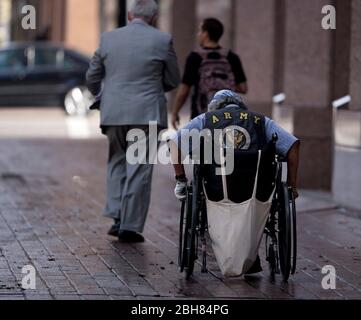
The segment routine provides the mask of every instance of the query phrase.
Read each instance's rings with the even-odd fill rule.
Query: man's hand
[[[177,180],[176,186],[174,191],[175,195],[178,200],[182,201],[186,199],[187,189],[187,179],[180,179],[182,180]]]
[[[172,124],[172,126],[175,127],[173,128],[177,130],[180,122],[179,120],[179,116],[178,113],[173,113],[172,116],[172,120],[171,118]]]

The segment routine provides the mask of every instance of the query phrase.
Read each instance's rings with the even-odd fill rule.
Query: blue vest
[[[272,191],[272,184],[275,171],[275,167],[271,165],[274,161],[275,150],[273,144],[268,143],[265,131],[265,116],[249,111],[234,105],[207,113],[206,114],[205,128],[211,131],[214,149],[221,144],[214,143],[216,129],[225,129],[229,130],[229,135],[224,131],[222,148],[229,147],[233,148],[234,152],[234,170],[232,174],[226,176],[226,180],[229,199],[236,203],[240,203],[251,198],[254,185],[258,159],[258,151],[262,149],[264,156],[261,162],[261,168],[259,176],[260,181],[257,193],[257,198],[261,201],[267,201]],[[212,201],[220,201],[224,199],[222,184],[222,176],[216,174],[216,169],[220,167],[219,163],[214,158],[211,164],[203,164],[201,169],[208,198]],[[213,150],[213,158],[215,153],[218,150]]]
[[[233,105],[218,110],[206,113],[205,129],[211,129],[212,135],[215,129],[224,129],[228,127],[234,126],[233,135],[234,141],[227,141],[234,146],[235,150],[253,151],[257,151],[261,149],[266,145],[265,120],[265,116],[251,112],[235,105]],[[226,140],[224,144],[228,144]]]

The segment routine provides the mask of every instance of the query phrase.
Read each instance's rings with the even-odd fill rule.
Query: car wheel
[[[64,104],[65,110],[68,115],[75,116],[86,116],[89,112],[89,108],[92,103],[92,96],[88,89],[82,86],[78,86],[71,89],[66,95],[64,99]]]

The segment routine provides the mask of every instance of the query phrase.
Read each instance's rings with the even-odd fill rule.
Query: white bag
[[[209,234],[212,241],[212,247],[217,261],[221,271],[224,276],[233,277],[241,276],[249,270],[256,260],[273,197],[274,190],[268,202],[262,202],[256,199],[256,195],[260,162],[262,153],[259,151],[257,170],[253,191],[252,198],[242,203],[238,204],[231,202],[228,198],[227,185],[226,187],[225,175],[223,175],[223,185],[224,199],[219,202],[214,202],[207,199],[207,210]]]

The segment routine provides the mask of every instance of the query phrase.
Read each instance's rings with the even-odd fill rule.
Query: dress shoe
[[[119,220],[114,220],[114,224],[111,227],[108,232],[108,235],[116,237],[118,237],[119,234],[120,222]]]
[[[257,256],[257,258],[255,262],[252,266],[245,274],[246,275],[250,275],[258,273],[264,270],[262,269],[261,265],[261,262],[259,256]]]
[[[141,235],[137,233],[132,231],[122,230],[121,232],[120,230],[118,237],[120,242],[131,243],[137,243],[144,242],[144,237]]]

